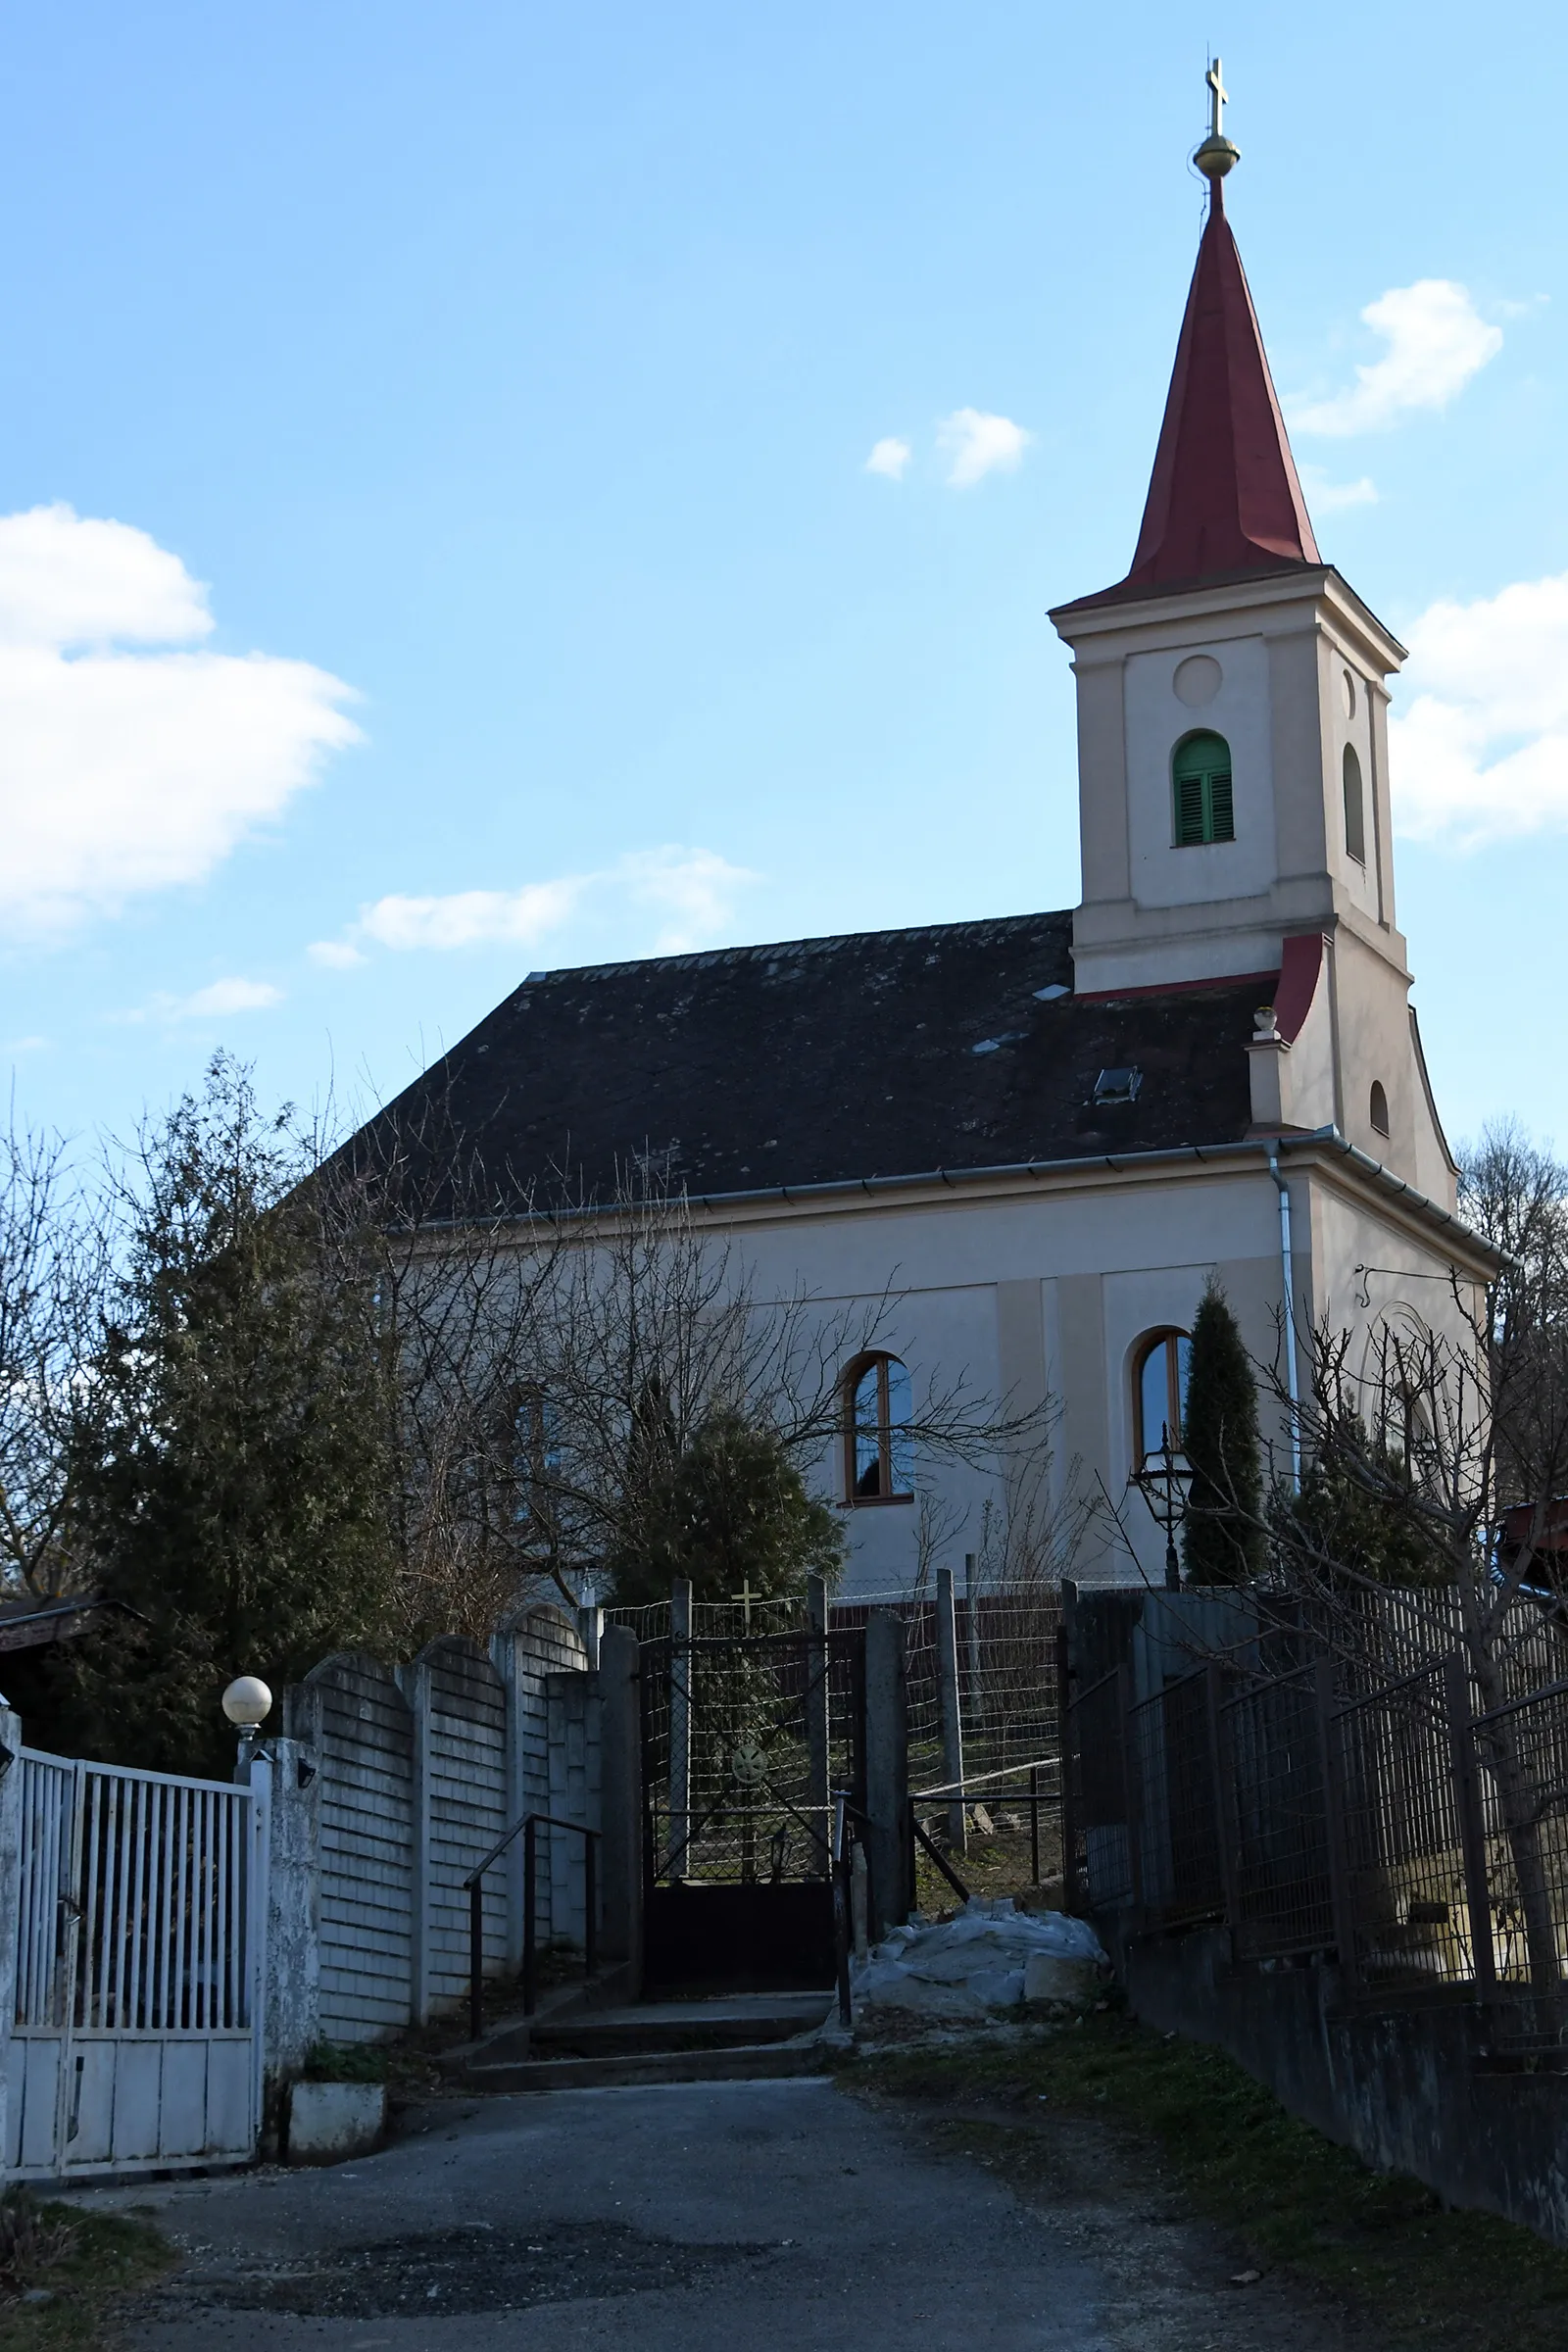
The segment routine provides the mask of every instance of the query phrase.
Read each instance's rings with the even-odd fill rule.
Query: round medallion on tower
[[[1213,657],[1200,654],[1188,657],[1177,665],[1173,678],[1174,691],[1181,702],[1190,709],[1203,708],[1214,700],[1223,681],[1221,665]]]

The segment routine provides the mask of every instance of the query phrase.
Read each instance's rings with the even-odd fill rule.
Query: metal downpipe
[[[1288,1183],[1280,1171],[1278,1145],[1271,1142],[1268,1152],[1268,1169],[1278,1193],[1283,1296],[1284,1299],[1291,1453],[1292,1493],[1299,1493],[1301,1476],[1301,1449],[1291,1210]]]

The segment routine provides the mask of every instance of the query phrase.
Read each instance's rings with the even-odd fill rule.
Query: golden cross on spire
[[[1210,95],[1210,122],[1207,136],[1196,151],[1193,159],[1196,168],[1210,180],[1215,206],[1219,206],[1219,182],[1239,160],[1239,151],[1223,129],[1223,111],[1229,95],[1224,85],[1220,58],[1214,57],[1206,72],[1205,79]]]

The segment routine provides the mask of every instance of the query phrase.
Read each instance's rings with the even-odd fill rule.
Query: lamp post
[[[241,1734],[240,1763],[245,1764],[250,1760],[257,1736],[272,1705],[272,1692],[259,1677],[244,1675],[231,1682],[222,1694],[221,1705],[225,1717]]]
[[[1155,1521],[1166,1532],[1165,1588],[1173,1592],[1181,1589],[1181,1578],[1175,1532],[1184,1516],[1193,1472],[1184,1455],[1173,1446],[1168,1426],[1162,1424],[1160,1447],[1147,1455],[1133,1481],[1139,1488]]]

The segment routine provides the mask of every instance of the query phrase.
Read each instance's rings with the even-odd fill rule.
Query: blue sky
[[[1202,207],[1185,157],[1201,132],[1205,43],[1222,48],[1242,163],[1228,195],[1324,551],[1414,652],[1399,757],[1398,898],[1439,1101],[1453,1138],[1505,1111],[1568,1145],[1568,1074],[1541,1032],[1540,978],[1568,899],[1568,303],[1560,114],[1568,32],[1545,9],[1373,6],[1355,19],[1235,6],[1217,23],[1165,7],[591,5],[71,5],[8,14],[0,104],[0,1045],[23,1117],[79,1131],[169,1101],[221,1043],[255,1059],[266,1094],[357,1102],[395,1089],[532,969],[698,946],[1068,906],[1078,894],[1069,674],[1046,607],[1118,578],[1130,560]]]

